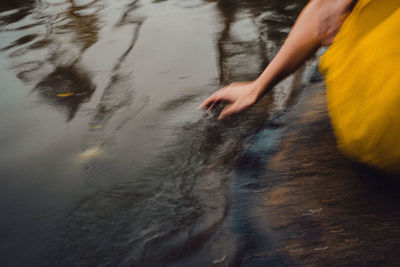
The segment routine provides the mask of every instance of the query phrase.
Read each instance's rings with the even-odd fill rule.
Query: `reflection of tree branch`
[[[243,0],[239,1],[219,0],[217,4],[218,12],[219,10],[223,27],[218,35],[216,47],[218,59],[219,81],[222,86],[235,80],[250,80],[255,78],[269,63],[283,42],[287,34],[286,30],[290,28],[294,21],[294,19],[302,5],[295,5],[294,8],[287,9],[287,3],[277,0]],[[284,88],[278,87],[275,89],[279,91],[283,90],[284,98],[280,99],[276,98],[276,106],[285,107],[290,104],[301,82],[305,68],[300,68],[291,81],[283,86]],[[242,40],[237,35],[243,32],[236,32],[236,23],[247,23],[250,18],[250,27],[256,28],[258,37],[254,38]],[[242,64],[251,64],[247,70],[243,70]]]
[[[232,81],[232,79],[238,77],[230,77],[229,73],[234,69],[230,70],[227,61],[230,57],[236,56],[238,54],[242,54],[242,52],[234,54],[227,51],[226,45],[229,44],[237,43],[230,35],[232,24],[236,22],[236,15],[241,8],[246,8],[246,10],[250,11],[253,17],[253,22],[255,17],[259,16],[260,12],[258,8],[252,8],[255,6],[254,1],[250,0],[244,1],[234,1],[220,0],[217,6],[223,18],[223,29],[220,33],[217,41],[217,45],[219,70],[219,80],[221,84],[225,84]],[[265,41],[261,37],[261,32],[259,28],[259,36],[258,40],[252,40],[249,42],[254,43],[253,47],[258,46],[259,48],[258,56],[261,60],[259,68],[261,70],[267,65],[269,61],[267,56],[266,45]],[[244,42],[239,42],[239,44],[244,46],[247,44]]]
[[[113,71],[119,69],[122,63],[129,54],[133,48],[139,36],[139,32],[142,25],[144,21],[144,19],[137,19],[131,22],[127,22],[127,18],[130,12],[137,8],[137,4],[138,0],[134,0],[134,1],[127,5],[127,9],[121,17],[121,18],[117,24],[117,26],[120,26],[125,25],[129,23],[136,24],[136,28],[131,42],[129,47],[127,49],[121,56],[118,60],[117,64],[114,66]]]
[[[137,4],[138,0],[134,0],[134,1],[127,5],[127,10],[125,11],[117,25],[119,26],[127,24],[127,18],[130,12],[135,9],[137,8]]]
[[[237,2],[235,1],[220,0],[217,6],[221,13],[224,19],[224,27],[217,42],[218,59],[219,67],[219,80],[220,84],[226,83],[226,80],[224,66],[224,61],[227,56],[224,50],[224,43],[229,39],[231,26],[234,20],[237,8]]]
[[[122,82],[124,76],[118,73],[121,66],[134,47],[139,37],[140,31],[144,21],[144,19],[138,19],[132,22],[127,22],[126,18],[132,10],[134,10],[137,6],[137,0],[136,0],[128,5],[128,9],[122,16],[117,25],[120,26],[128,24],[134,24],[135,28],[132,39],[128,47],[122,55],[118,59],[112,70],[113,74],[103,93],[101,97],[101,103],[98,105],[96,114],[94,117],[94,124],[104,124],[106,120],[110,119],[115,112],[121,108],[129,105],[132,101],[132,92],[129,90],[130,94],[124,94],[123,98],[118,101],[114,97],[112,103],[110,103],[111,98],[110,96],[114,91],[115,85]]]
[[[128,48],[121,56],[118,60],[117,64],[114,66],[113,71],[118,70],[120,67],[122,63],[129,54],[133,48],[137,40],[138,40],[139,34],[143,21],[138,21],[136,27],[132,40],[129,47]]]
[[[116,83],[119,79],[117,78],[121,77],[116,73],[119,69],[123,62],[129,54],[135,45],[135,44],[138,39],[140,30],[143,22],[139,21],[136,26],[133,37],[130,44],[123,54],[119,57],[116,64],[114,65],[113,70],[113,74],[111,79],[105,90],[101,99],[104,100],[109,93],[110,88],[112,88],[114,83]]]

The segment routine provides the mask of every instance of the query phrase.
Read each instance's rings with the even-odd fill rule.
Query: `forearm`
[[[271,88],[298,68],[318,49],[327,37],[327,32],[332,29],[329,26],[329,19],[344,15],[349,9],[354,0],[313,0],[305,7],[299,16],[283,45],[277,54],[264,71],[254,83],[255,91],[258,97]]]
[[[237,113],[244,110],[255,103],[261,96],[265,92],[281,80],[294,71],[311,55],[324,43],[336,33],[344,19],[346,12],[349,12],[351,5],[349,4],[357,0],[312,0],[303,10],[300,15],[280,50],[264,71],[256,81],[247,83],[233,83],[218,90],[205,100],[199,107],[203,109],[212,109],[217,103],[224,102],[228,103],[221,112],[218,118],[221,119],[232,114]]]

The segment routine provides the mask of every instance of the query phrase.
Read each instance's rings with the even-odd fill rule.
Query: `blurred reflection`
[[[65,112],[68,121],[72,119],[82,103],[88,101],[95,90],[95,86],[91,81],[91,75],[78,63],[82,54],[98,40],[99,22],[97,11],[102,6],[96,6],[96,1],[83,5],[79,5],[74,1],[67,1],[55,3],[42,2],[36,3],[35,7],[31,4],[22,3],[18,1],[13,5],[7,4],[7,8],[19,10],[17,12],[0,18],[4,23],[4,30],[16,34],[25,34],[0,50],[7,51],[15,63],[13,67],[17,73],[17,77],[27,84],[32,84],[35,92],[39,94],[42,101],[47,104],[56,106],[58,110]],[[22,10],[27,18],[20,24],[15,25],[15,22],[22,19]]]
[[[114,64],[110,74],[110,79],[103,91],[99,102],[89,124],[89,134],[86,139],[84,151],[80,155],[80,157],[87,160],[96,156],[104,149],[104,145],[108,144],[112,137],[108,137],[104,136],[104,129],[108,121],[114,114],[122,109],[126,109],[130,107],[134,101],[135,96],[134,87],[134,82],[131,76],[131,72],[126,73],[126,69],[122,67],[126,59],[133,49],[139,37],[141,27],[144,21],[144,17],[138,17],[131,14],[138,6],[136,0],[126,4],[126,11],[122,13],[121,17],[115,25],[117,30],[128,25],[132,32],[132,36],[127,48],[123,51]],[[136,110],[131,110],[127,112],[128,116],[117,126],[115,130],[122,128],[127,122],[135,117],[147,103],[148,98],[138,100],[136,106]],[[127,69],[131,69],[130,65]]]
[[[87,4],[83,5],[79,5],[73,0],[68,0],[71,4],[69,8],[65,12],[63,20],[68,17],[68,22],[61,24],[55,28],[55,33],[60,34],[67,33],[65,34],[74,33],[73,41],[78,44],[81,48],[81,54],[88,48],[97,42],[98,38],[99,26],[98,10],[102,6],[96,6],[99,0],[92,1]]]
[[[31,12],[34,7],[35,1],[33,0],[2,0],[0,3],[0,26],[6,25],[9,24],[14,23],[21,20],[31,13]]]
[[[222,17],[223,27],[217,42],[220,72],[220,80],[221,84],[226,84],[235,80],[247,80],[255,78],[257,74],[263,70],[276,53],[284,40],[300,9],[303,3],[291,3],[291,5],[286,2],[278,1],[258,1],[246,0],[242,1],[220,0],[216,3]],[[246,34],[242,35],[244,29],[247,29]]]
[[[219,71],[219,81],[221,85],[226,85],[234,81],[246,81],[255,79],[264,69],[278,51],[287,35],[298,14],[301,9],[307,2],[302,0],[288,2],[277,1],[233,0],[218,0],[217,6],[220,13],[223,26],[218,38],[217,44]],[[294,97],[304,75],[304,67],[273,89],[275,98],[270,112],[276,115],[286,108]]]

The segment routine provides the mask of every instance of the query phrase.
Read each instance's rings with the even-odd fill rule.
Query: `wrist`
[[[252,90],[251,88],[252,93],[255,97],[257,100],[262,97],[268,86],[268,85],[262,82],[258,79],[252,83]]]

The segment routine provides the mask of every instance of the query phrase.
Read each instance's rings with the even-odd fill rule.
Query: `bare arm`
[[[217,91],[201,104],[200,108],[213,108],[215,104],[221,101],[226,101],[230,103],[221,111],[219,119],[234,113],[240,112],[256,102],[263,94],[302,65],[321,45],[329,43],[340,27],[345,17],[351,9],[354,0],[312,0],[303,10],[296,21],[292,29],[280,50],[263,72],[254,82],[234,83]]]

